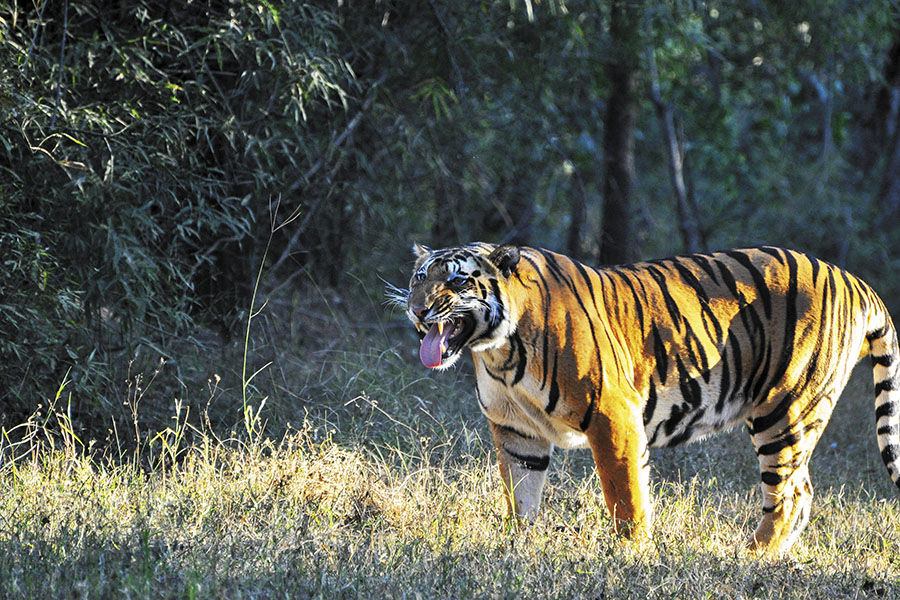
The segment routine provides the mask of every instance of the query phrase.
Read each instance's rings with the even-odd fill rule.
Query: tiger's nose
[[[416,317],[422,319],[429,309],[425,306],[421,306],[417,305],[410,308]]]

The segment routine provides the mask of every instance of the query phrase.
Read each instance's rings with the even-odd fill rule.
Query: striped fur
[[[745,421],[760,464],[763,517],[749,546],[770,553],[788,550],[807,524],[812,495],[807,463],[857,360],[870,355],[874,373],[877,440],[891,478],[900,487],[900,360],[895,329],[882,301],[866,283],[841,269],[795,251],[766,247],[684,256],[596,270],[562,255],[541,249],[474,244],[435,251],[416,245],[418,258],[409,291],[395,289],[393,295],[426,338],[422,345],[434,343],[437,322],[451,329],[438,369],[449,367],[467,346],[474,357],[478,401],[491,426],[511,512],[530,519],[539,511],[541,492],[553,447],[590,447],[616,529],[628,535],[648,533],[652,514],[649,487],[648,447],[686,443]]]

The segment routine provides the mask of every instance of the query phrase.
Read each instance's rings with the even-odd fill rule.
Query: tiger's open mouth
[[[457,354],[464,346],[473,333],[475,326],[475,321],[471,316],[467,315],[448,320],[434,323],[428,328],[426,324],[416,323],[419,334],[422,338],[419,353],[420,359],[424,366],[431,368],[438,368],[445,361]]]

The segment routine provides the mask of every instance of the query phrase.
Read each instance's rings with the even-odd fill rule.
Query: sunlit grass
[[[900,510],[875,448],[871,393],[864,376],[855,378],[811,468],[817,492],[811,525],[789,558],[759,560],[742,551],[759,517],[758,474],[745,432],[737,431],[680,450],[653,452],[656,525],[651,542],[634,544],[614,537],[587,451],[555,454],[540,519],[525,528],[506,521],[489,435],[471,397],[471,384],[464,373],[425,376],[399,352],[367,349],[331,353],[332,364],[318,366],[318,384],[297,393],[307,399],[301,417],[275,435],[217,437],[212,430],[186,425],[187,419],[173,419],[169,439],[182,427],[192,427],[188,444],[167,455],[158,438],[144,433],[142,457],[110,448],[101,451],[73,439],[36,432],[26,445],[6,448],[0,474],[0,597],[67,598],[360,598],[833,598],[900,597]],[[307,396],[312,389],[325,395],[319,404]]]

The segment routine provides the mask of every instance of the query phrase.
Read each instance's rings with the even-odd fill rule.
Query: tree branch
[[[54,131],[61,101],[63,77],[63,73],[67,34],[68,28],[68,0],[64,1],[64,18],[60,54],[58,66],[58,74],[57,91],[53,115],[50,124],[50,130]]]
[[[686,252],[697,252],[701,250],[701,242],[697,220],[692,213],[688,192],[684,177],[684,159],[685,155],[684,146],[679,140],[672,109],[662,98],[654,50],[650,49],[647,53],[650,78],[650,94],[662,129],[669,158],[668,166],[676,201],[676,206],[679,219],[679,225]]]
[[[295,192],[304,185],[308,185],[309,181],[326,163],[330,161],[334,153],[350,136],[360,124],[364,115],[374,102],[376,89],[382,84],[386,77],[385,74],[375,82],[370,89],[369,94],[360,110],[350,121],[341,133],[332,139],[326,151],[306,173],[288,187],[287,192]],[[272,267],[273,271],[277,270],[292,253],[294,248],[307,226],[309,222],[325,198],[322,194],[313,203],[307,211],[303,220],[294,232],[285,248]],[[297,218],[293,214],[290,219]]]

